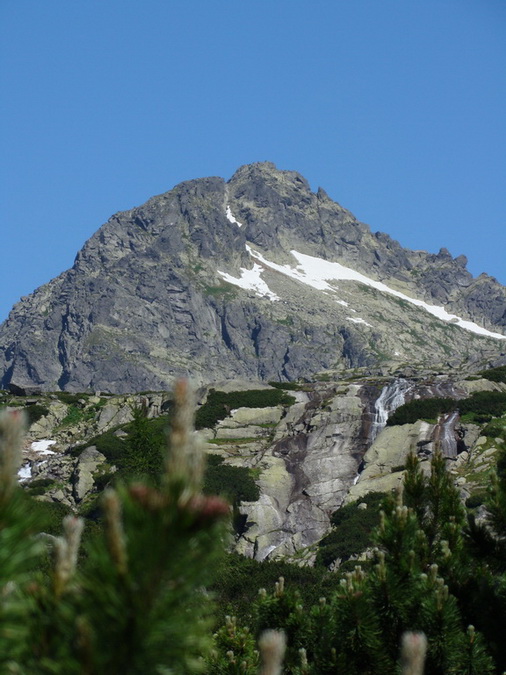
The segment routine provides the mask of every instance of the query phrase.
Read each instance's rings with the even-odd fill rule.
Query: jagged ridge
[[[37,386],[44,389],[129,391],[167,388],[175,375],[188,374],[198,382],[232,378],[291,380],[345,367],[367,367],[376,372],[386,372],[407,363],[456,365],[469,358],[480,364],[501,362],[505,344],[501,340],[477,336],[436,318],[400,299],[353,281],[338,282],[344,301],[340,305],[333,296],[283,276],[259,262],[258,255],[278,265],[296,266],[292,249],[325,260],[339,262],[410,297],[445,307],[448,311],[500,334],[506,325],[506,289],[485,274],[475,280],[466,269],[464,256],[454,259],[443,248],[438,255],[404,249],[384,233],[373,233],[320,189],[314,194],[303,177],[294,172],[277,170],[270,162],[241,167],[227,184],[221,177],[188,181],[132,210],[116,214],[89,239],[77,256],[72,268],[19,302],[0,329],[0,356],[2,363],[2,385]],[[228,283],[226,275],[240,279],[242,269],[250,270],[259,264],[258,276],[280,300]],[[258,254],[254,260],[247,246]]]

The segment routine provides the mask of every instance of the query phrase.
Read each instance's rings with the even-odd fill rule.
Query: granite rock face
[[[455,374],[424,373],[416,377],[361,377],[349,371],[339,379],[292,385],[289,398],[283,404],[252,408],[239,407],[228,410],[226,416],[200,432],[200,445],[207,453],[220,456],[225,465],[246,468],[260,490],[257,501],[243,501],[237,504],[240,525],[231,544],[236,551],[259,560],[286,558],[309,564],[314,558],[317,542],[330,530],[332,514],[347,502],[360,500],[369,492],[388,492],[401,486],[408,451],[416,453],[424,471],[430,471],[430,459],[436,447],[440,448],[464,498],[483,491],[491,480],[489,472],[506,443],[506,430],[497,426],[493,438],[487,430],[488,422],[468,422],[458,414],[458,401],[476,392],[506,392],[506,384],[485,379],[461,379]],[[89,507],[112,478],[128,435],[128,425],[133,407],[142,405],[149,418],[157,418],[171,409],[172,395],[157,392],[132,396],[84,395],[76,402],[64,394],[46,394],[29,403],[4,394],[7,404],[17,409],[26,402],[28,407],[36,402],[46,414],[30,426],[20,477],[27,490],[38,489],[39,499],[60,502],[78,512]],[[417,398],[449,397],[456,400],[454,413],[440,415],[430,423],[424,420],[397,426],[387,426],[388,417],[404,403]],[[250,383],[237,381],[225,384],[210,383],[216,391],[249,391]],[[108,460],[104,454],[109,443],[102,445],[101,434],[111,430],[120,442]],[[207,386],[198,392],[199,405],[205,405],[208,394]]]
[[[455,259],[443,248],[437,255],[404,249],[386,234],[374,233],[320,189],[314,194],[305,179],[294,171],[279,171],[271,162],[242,166],[228,182],[216,177],[188,181],[134,209],[113,215],[84,245],[71,268],[17,303],[0,329],[1,385],[48,390],[129,392],[167,389],[176,375],[190,375],[197,384],[226,379],[260,381],[311,378],[314,373],[364,366],[379,374],[409,363],[431,366],[473,358],[480,363],[498,363],[505,358],[506,342],[493,337],[481,336],[434,317],[424,309],[352,279],[335,282],[331,292],[309,285],[294,274],[299,266],[292,251],[344,265],[411,298],[446,307],[448,311],[500,334],[506,332],[506,289],[485,274],[475,280],[466,269],[463,255]]]

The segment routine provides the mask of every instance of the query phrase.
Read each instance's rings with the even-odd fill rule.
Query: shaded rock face
[[[314,194],[304,178],[293,171],[279,171],[271,162],[241,167],[227,184],[221,177],[188,181],[134,209],[116,214],[89,239],[78,254],[72,268],[17,303],[0,329],[1,387],[50,390],[127,392],[166,389],[176,375],[190,375],[198,383],[237,378],[256,380],[291,380],[345,367],[366,367],[382,373],[397,364],[461,362],[464,354],[489,362],[500,359],[506,343],[474,334],[438,320],[419,308],[353,281],[338,282],[342,301],[285,275],[258,260],[259,255],[278,265],[297,266],[292,250],[327,260],[336,261],[415,298],[443,306],[452,312],[499,332],[506,326],[506,290],[490,277],[471,278],[462,256],[454,260],[445,249],[436,255],[404,249],[387,235],[372,232],[321,190]],[[225,281],[224,273],[237,280],[258,264],[262,279],[280,300],[272,301],[266,293]]]
[[[260,500],[241,504],[241,512],[246,517],[245,530],[236,543],[236,551],[259,560],[293,555],[318,541],[328,529],[330,514],[341,505],[354,478],[367,445],[362,436],[363,404],[359,395],[360,385],[330,386],[320,385],[312,386],[305,394],[300,393],[296,403],[286,408],[268,438],[258,437],[248,445],[241,443],[241,436],[252,437],[252,426],[232,427],[233,419],[247,419],[240,411],[235,411],[230,421],[218,426],[209,448],[210,452],[219,452],[229,463],[249,466],[259,473],[258,482],[261,493]],[[227,435],[225,444],[221,446],[223,424],[228,424],[240,444],[235,448],[232,435]]]
[[[421,381],[399,378],[372,382],[332,385],[314,384],[282,415],[271,438],[263,442],[241,411],[234,411],[230,420],[223,421],[215,430],[209,450],[221,453],[227,462],[259,470],[260,500],[242,504],[241,511],[246,518],[245,530],[237,541],[236,549],[243,554],[260,559],[293,556],[317,542],[329,530],[331,514],[353,495],[360,496],[371,491],[389,491],[401,480],[402,473],[392,474],[392,469],[403,463],[409,449],[421,452],[425,460],[443,436],[447,438],[446,455],[453,458],[457,453],[457,415],[448,425],[444,419],[437,425],[422,424],[424,430],[408,431],[403,427],[386,428],[387,417],[407,399],[402,392],[412,397],[428,398],[441,393],[458,398],[466,393],[450,379],[435,381]],[[254,437],[250,444],[243,444],[242,437]],[[389,409],[384,413],[384,402],[389,400]],[[458,453],[466,447],[460,443]],[[251,411],[253,420],[258,411]],[[231,432],[224,435],[224,428]],[[234,437],[239,445],[234,446]]]
[[[467,395],[462,383],[441,377],[428,380],[412,380],[398,378],[361,384],[357,383],[335,386],[314,385],[308,400],[301,400],[289,408],[278,424],[273,439],[263,446],[255,443],[248,449],[242,446],[241,463],[261,470],[259,481],[262,496],[258,502],[243,503],[241,510],[246,517],[246,528],[236,544],[236,549],[243,554],[260,559],[296,556],[319,540],[330,529],[330,515],[344,503],[355,500],[370,492],[388,492],[400,486],[404,464],[409,451],[415,452],[426,465],[437,445],[447,459],[454,460],[473,445],[477,438],[461,427],[458,413],[443,415],[436,425],[424,422],[392,427],[386,427],[388,416],[407,400],[444,396],[458,399]],[[224,456],[237,450],[228,444],[223,450]],[[219,445],[219,433],[216,434],[212,451],[216,452]]]

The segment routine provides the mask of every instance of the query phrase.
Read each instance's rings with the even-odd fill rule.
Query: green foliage
[[[60,401],[68,406],[66,417],[61,422],[59,426],[64,427],[75,425],[83,421],[93,420],[99,411],[106,403],[106,399],[102,398],[97,402],[91,405],[87,405],[90,395],[81,393],[77,394],[73,394],[66,392],[57,392],[55,395]]]
[[[59,426],[62,427],[71,426],[77,424],[82,421],[85,417],[84,411],[79,407],[77,405],[71,404],[68,409],[66,416],[62,420]]]
[[[151,480],[155,480],[162,475],[162,465],[163,461],[162,452],[166,444],[165,434],[151,424],[147,417],[147,411],[144,406],[132,408],[133,419],[128,428],[128,436],[124,444],[124,451],[122,455],[119,468],[122,474],[129,477],[149,476]]]
[[[32,480],[25,488],[25,491],[32,496],[44,494],[48,489],[52,487],[55,483],[54,479],[46,478]]]
[[[83,612],[90,620],[94,641],[92,655],[96,673],[158,672],[161,665],[172,668],[171,672],[185,673],[195,669],[197,656],[206,646],[207,621],[205,615],[206,599],[196,588],[207,583],[206,572],[213,569],[213,551],[218,534],[212,524],[203,522],[198,511],[166,502],[164,494],[140,485],[120,493],[126,547],[124,557],[128,562],[128,568],[111,540],[112,531],[107,539],[95,540],[83,570]]]
[[[472,415],[475,420],[479,422],[484,422],[488,420],[492,417],[497,417],[506,412],[506,393],[502,392],[489,391],[475,392],[469,397],[458,402],[458,407],[462,416],[467,415]]]
[[[269,385],[277,389],[288,391],[299,391],[304,390],[305,385],[299,383],[293,382],[285,382],[269,381]]]
[[[70,507],[58,502],[41,501],[34,499],[30,501],[30,508],[34,513],[39,529],[47,534],[55,536],[60,535],[62,521],[65,516],[72,515],[72,511]]]
[[[177,415],[159,489],[142,483],[122,484],[116,491],[108,490],[102,500],[103,526],[86,539],[86,551],[78,555],[83,521],[72,516],[64,518],[62,537],[33,536],[42,531],[51,532],[55,518],[61,523],[63,507],[31,500],[17,485],[15,472],[20,456],[20,416],[6,415],[0,418],[0,628],[0,672],[27,675],[124,675],[140,673],[167,673],[185,675],[197,671],[210,642],[209,624],[210,598],[204,590],[216,565],[223,533],[221,522],[228,514],[228,506],[221,498],[204,496],[200,489],[202,472],[200,456],[194,446],[188,404],[180,387]],[[47,564],[47,547],[52,543],[55,564]]]
[[[435,421],[439,415],[451,412],[458,409],[463,417],[466,416],[467,421],[485,422],[506,412],[506,393],[485,391],[475,393],[465,399],[459,400],[444,398],[416,399],[400,406],[388,419],[387,424],[391,426],[415,422],[420,419]]]
[[[86,447],[94,445],[106,458],[110,464],[114,464],[118,469],[126,471],[130,474],[142,474],[146,454],[142,447],[142,435],[148,440],[152,451],[152,446],[157,446],[160,454],[166,446],[167,434],[170,424],[170,415],[163,415],[153,419],[138,419],[127,425],[123,429],[127,435],[123,437],[116,435],[117,429],[112,429],[92,438],[84,445],[76,446],[72,451],[73,456],[78,456]],[[137,427],[141,426],[142,430]]]
[[[226,615],[224,623],[213,636],[216,649],[212,651],[207,663],[207,675],[237,675],[247,673],[256,673],[259,665],[259,655],[256,649],[256,641],[248,626],[237,625],[237,618]]]
[[[85,400],[91,395],[87,393],[75,393],[60,391],[53,393],[60,401],[68,405],[76,405],[80,404],[80,401]]]
[[[345,505],[341,507],[333,513],[330,520],[332,525],[337,527],[347,521],[351,521],[360,520],[364,515],[364,511],[370,511],[378,513],[383,504],[384,501],[387,496],[387,493],[377,492],[372,492],[367,494],[358,500]],[[364,503],[367,507],[367,510],[359,506]]]
[[[295,399],[280,390],[273,389],[227,392],[218,391],[211,389],[208,394],[206,403],[197,410],[196,417],[196,428],[198,429],[214,427],[217,422],[224,419],[229,415],[231,410],[242,407],[259,408],[281,405],[290,405],[294,403]]]
[[[335,575],[329,573],[326,569],[313,567],[303,567],[278,560],[261,562],[236,554],[230,554],[223,557],[215,576],[215,580],[211,588],[215,595],[222,613],[219,619],[223,622],[225,614],[235,615],[242,621],[251,621],[253,616],[253,606],[258,597],[259,588],[272,588],[281,575],[290,586],[297,588],[303,602],[307,606],[317,603],[320,597],[329,593],[335,585]]]
[[[506,365],[478,372],[480,376],[491,381],[498,382],[506,383]]]
[[[440,414],[451,412],[459,405],[454,399],[448,398],[431,398],[427,399],[416,399],[400,406],[388,418],[387,424],[391,426],[413,423],[420,419],[436,419]]]
[[[16,672],[11,670],[12,664],[25,665],[26,655],[26,643],[30,638],[29,622],[33,607],[33,602],[27,593],[26,589],[43,554],[44,545],[41,539],[37,539],[32,535],[39,530],[35,512],[30,507],[30,503],[21,491],[17,491],[9,498],[0,497],[0,591],[2,595],[0,606],[0,673]]]
[[[342,507],[331,516],[331,523],[335,528],[319,542],[316,560],[316,564],[328,567],[338,558],[343,562],[347,560],[353,555],[359,554],[369,547],[371,543],[371,532],[379,523],[379,510],[386,496],[386,493],[370,493],[357,501]],[[367,508],[360,507],[360,504],[365,504]]]
[[[38,404],[34,404],[32,405],[26,406],[25,411],[27,418],[27,422],[28,426],[30,426],[49,413],[49,409],[45,406]]]
[[[501,438],[506,441],[506,418],[502,418],[494,419],[487,423],[485,427],[481,429],[481,435],[491,438]]]
[[[259,499],[260,495],[260,491],[253,478],[249,470],[245,467],[237,467],[225,464],[223,458],[217,455],[208,455],[204,477],[203,490],[204,494],[218,494],[224,497],[233,504],[237,504],[241,501],[255,501]]]
[[[483,491],[479,491],[472,494],[466,499],[465,504],[467,508],[472,509],[476,508],[480,506],[486,502],[487,498],[487,492]]]
[[[123,457],[125,448],[125,441],[121,438],[115,435],[115,430],[110,430],[106,432],[90,439],[86,444],[86,446],[82,445],[74,447],[71,453],[73,456],[77,456],[88,446],[96,446],[98,451],[102,453],[110,463],[117,464],[121,463],[121,458]]]
[[[106,487],[110,486],[116,477],[116,472],[110,471],[104,471],[94,476],[94,480],[95,490],[100,494]]]
[[[94,445],[107,459],[109,465],[113,465],[118,469],[115,473],[108,471],[94,479],[98,491],[122,478],[145,477],[155,484],[162,473],[163,455],[167,442],[167,436],[171,421],[171,415],[165,415],[152,419],[146,417],[143,407],[133,409],[134,420],[125,427],[126,437],[118,437],[112,430],[91,439],[86,445]],[[243,527],[240,523],[241,518],[237,510],[240,501],[256,501],[259,497],[259,489],[250,470],[244,467],[235,467],[224,463],[223,459],[216,455],[208,455],[204,475],[203,490],[204,494],[219,494],[228,499],[234,508],[234,520],[237,531]],[[97,515],[96,505],[88,504],[82,514],[96,519]],[[83,451],[84,445],[74,449],[73,453],[77,456]]]
[[[234,295],[236,291],[232,285],[228,284],[219,286],[213,286],[207,285],[204,287],[204,291],[205,295],[209,296],[220,297],[230,295]]]
[[[246,516],[240,513],[239,506],[241,501],[257,501],[260,496],[260,491],[250,470],[245,467],[237,467],[226,464],[220,456],[209,454],[207,458],[203,481],[203,494],[217,494],[228,500],[232,506],[233,512],[232,524],[237,535],[243,533],[247,527]]]

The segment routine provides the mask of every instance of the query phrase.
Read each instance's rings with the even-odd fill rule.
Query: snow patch
[[[53,440],[48,440],[42,439],[44,440],[36,441],[31,443],[31,450],[38,453],[40,455],[50,455],[57,454],[53,451],[48,449],[51,445],[53,445],[57,442]]]
[[[17,474],[20,482],[23,481],[30,479],[32,476],[32,470],[30,462],[26,462],[26,463],[22,465]]]
[[[329,291],[335,291],[335,289],[326,282],[324,278],[317,275],[307,275],[305,270],[300,271],[298,268],[294,269],[288,265],[279,265],[264,258],[261,254],[254,250],[247,244],[246,248],[252,257],[258,260],[266,266],[283,274],[312,287],[318,290]],[[293,250],[291,254],[295,254]],[[314,261],[319,260],[315,258]]]
[[[384,283],[371,279],[360,273],[337,262],[331,262],[294,251],[290,251],[299,264],[294,269],[288,265],[281,265],[268,261],[259,253],[247,245],[245,246],[252,257],[258,260],[268,267],[318,290],[335,292],[336,288],[329,285],[328,281],[355,281],[401,299],[423,309],[442,321],[453,323],[464,329],[476,334],[506,341],[506,336],[486,329],[478,324],[449,313],[441,306],[435,306],[406,295],[389,287]]]
[[[402,299],[414,305],[422,308],[434,316],[446,322],[452,322],[460,327],[480,335],[506,340],[506,336],[490,331],[475,323],[461,318],[448,312],[441,306],[430,305],[425,302],[408,296],[387,286],[383,283],[371,279],[362,274],[335,262],[331,262],[303,254],[293,250],[291,252],[299,263],[298,268],[302,270],[302,276],[317,283],[326,283],[326,280],[350,280],[355,281]]]
[[[219,270],[217,271],[223,278],[227,282],[235,285],[247,290],[252,290],[259,296],[269,298],[272,302],[280,300],[280,299],[276,294],[271,291],[265,281],[260,277],[263,270],[261,266],[255,263],[252,269],[248,270],[244,268],[240,269],[241,275],[239,279]]]
[[[244,225],[235,219],[231,212],[230,206],[227,205],[226,212],[226,216],[229,221],[230,222],[237,225],[240,228]]]
[[[347,320],[359,324],[363,324],[372,328],[373,326],[361,318],[357,318],[347,317]]]

